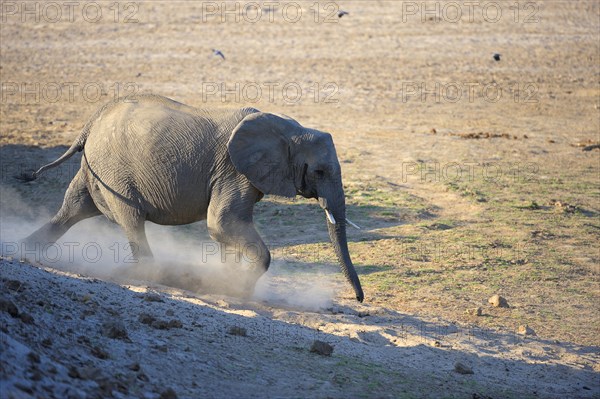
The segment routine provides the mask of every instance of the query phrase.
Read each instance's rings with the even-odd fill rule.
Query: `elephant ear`
[[[293,179],[293,175],[290,165],[290,143],[288,137],[297,127],[294,120],[288,120],[272,114],[257,112],[247,116],[234,128],[228,143],[228,151],[233,164],[238,172],[246,176],[253,186],[263,193],[287,197],[293,197],[297,194]]]

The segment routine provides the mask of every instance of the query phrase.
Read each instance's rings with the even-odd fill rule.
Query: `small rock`
[[[22,292],[25,288],[25,284],[23,282],[16,280],[7,280],[5,284],[8,289],[12,291]]]
[[[157,345],[153,346],[153,348],[161,352],[166,353],[168,352],[168,346],[166,345]]]
[[[473,370],[469,367],[460,362],[456,362],[454,366],[454,371],[455,371],[460,374],[474,374]]]
[[[156,318],[151,315],[146,313],[141,313],[138,319],[142,324],[147,324],[149,325],[153,323],[156,319]]]
[[[140,370],[141,368],[140,364],[136,362],[128,366],[129,369],[136,372]]]
[[[41,341],[41,345],[47,348],[50,348],[52,346],[52,342],[51,338],[45,338],[45,339]]]
[[[315,340],[311,346],[310,351],[311,352],[316,353],[323,356],[331,356],[332,353],[334,349],[331,345],[325,342],[317,340]]]
[[[172,309],[168,309],[165,313],[166,315],[171,317],[174,316],[175,313],[174,312]]]
[[[480,307],[476,307],[478,308],[474,308],[468,309],[464,312],[466,313],[473,316],[482,316],[482,308]]]
[[[27,356],[28,360],[33,363],[40,363],[40,357],[37,353],[33,352],[30,352]]]
[[[109,354],[104,350],[98,346],[94,346],[91,350],[91,354],[97,358],[102,359],[107,359],[109,358]]]
[[[42,380],[43,376],[43,374],[38,370],[34,370],[30,376],[30,379],[33,381],[38,381]]]
[[[171,328],[182,328],[183,326],[182,322],[176,319],[173,319],[168,322],[168,327]]]
[[[146,293],[143,298],[144,301],[149,302],[164,302],[164,300],[158,294],[152,293]]]
[[[112,339],[117,339],[126,340],[128,339],[128,335],[124,325],[119,321],[110,320],[112,321],[105,322],[102,326],[102,335]]]
[[[162,399],[177,399],[177,395],[173,389],[171,388],[167,388],[166,390],[161,393],[159,398]]]
[[[145,374],[142,372],[141,372],[137,374],[137,379],[144,382],[149,382],[149,377]]]
[[[507,308],[509,307],[508,303],[505,298],[499,295],[494,295],[488,299],[488,304],[489,302],[492,306],[497,307]]]
[[[0,311],[8,312],[7,313],[14,318],[15,318],[19,316],[19,312],[17,307],[16,306],[13,302],[8,300],[0,299]]]
[[[23,323],[28,324],[34,324],[34,319],[30,314],[26,313],[21,313],[19,316],[19,317]]]
[[[68,376],[75,379],[81,379],[81,376],[77,367],[75,366],[71,366],[69,367]]]
[[[24,383],[16,382],[14,385],[16,388],[22,391],[27,393],[32,394],[34,393],[32,386],[23,384]]]
[[[167,321],[163,320],[156,320],[152,322],[150,326],[156,329],[162,330],[166,330],[169,329],[169,324]]]
[[[231,326],[228,330],[228,332],[227,332],[229,335],[242,336],[244,337],[247,336],[247,332],[246,328],[237,326]]]
[[[521,335],[536,335],[533,329],[532,329],[526,325],[520,325],[517,329],[517,333]]]

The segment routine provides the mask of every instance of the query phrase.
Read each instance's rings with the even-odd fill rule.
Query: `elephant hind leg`
[[[136,260],[153,260],[153,254],[151,250],[146,236],[144,224],[145,221],[141,219],[132,223],[128,223],[122,226],[127,236],[132,254],[132,257]]]
[[[96,206],[89,192],[81,170],[80,170],[71,182],[65,194],[62,206],[57,213],[51,220],[29,236],[22,240],[27,254],[31,254],[31,250],[36,252],[36,259],[38,259],[39,251],[45,244],[55,242],[62,236],[75,224],[80,221],[91,217],[100,215],[101,213]]]

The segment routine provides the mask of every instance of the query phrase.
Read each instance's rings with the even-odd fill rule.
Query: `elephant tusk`
[[[346,218],[346,222],[355,228],[359,230],[362,228],[360,227],[354,223],[350,220]]]
[[[331,212],[327,209],[325,209],[325,212],[328,220],[330,224],[335,225],[336,223],[336,221]]]

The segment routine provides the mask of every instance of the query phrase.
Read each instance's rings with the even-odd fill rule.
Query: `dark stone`
[[[33,352],[29,352],[27,356],[28,360],[33,363],[40,363],[40,357],[37,353]]]
[[[141,367],[139,363],[136,362],[128,366],[129,369],[136,372],[140,370],[141,368]]]
[[[183,325],[180,320],[174,319],[173,319],[168,322],[169,329],[170,328],[182,328],[183,326]]]
[[[21,321],[26,324],[34,324],[34,319],[30,314],[26,313],[21,313],[19,317],[20,317]]]
[[[247,332],[246,328],[241,327],[237,326],[231,326],[228,330],[228,332],[227,332],[229,335],[242,336],[244,337],[247,336]]]
[[[331,345],[325,342],[317,340],[315,340],[311,346],[310,351],[311,352],[316,353],[323,356],[329,356],[333,353],[334,347]]]
[[[162,298],[157,294],[152,293],[148,293],[144,295],[143,300],[147,302],[164,302]]]
[[[3,299],[0,299],[0,311],[3,311],[7,313],[14,318],[18,317],[19,315],[19,311],[16,305],[11,301]]]
[[[142,313],[139,317],[138,319],[142,324],[146,324],[150,325],[151,324],[156,320],[153,316],[146,313]]]
[[[104,350],[101,348],[97,346],[94,346],[91,350],[91,354],[97,358],[102,359],[107,359],[109,358],[109,354]]]
[[[161,330],[165,330],[169,329],[169,324],[167,321],[163,320],[154,320],[156,321],[152,322],[151,327]]]
[[[177,395],[173,389],[171,388],[167,388],[166,390],[161,393],[159,398],[162,399],[177,399]]]
[[[128,339],[128,335],[124,325],[118,321],[107,321],[102,326],[102,335],[112,339],[117,339],[126,340]]]
[[[12,291],[14,291],[21,292],[25,290],[25,283],[22,282],[17,280],[7,280],[5,284],[8,289]]]
[[[467,374],[474,374],[473,370],[469,367],[460,362],[456,362],[454,366],[454,371],[458,372],[457,373],[466,375]]]

